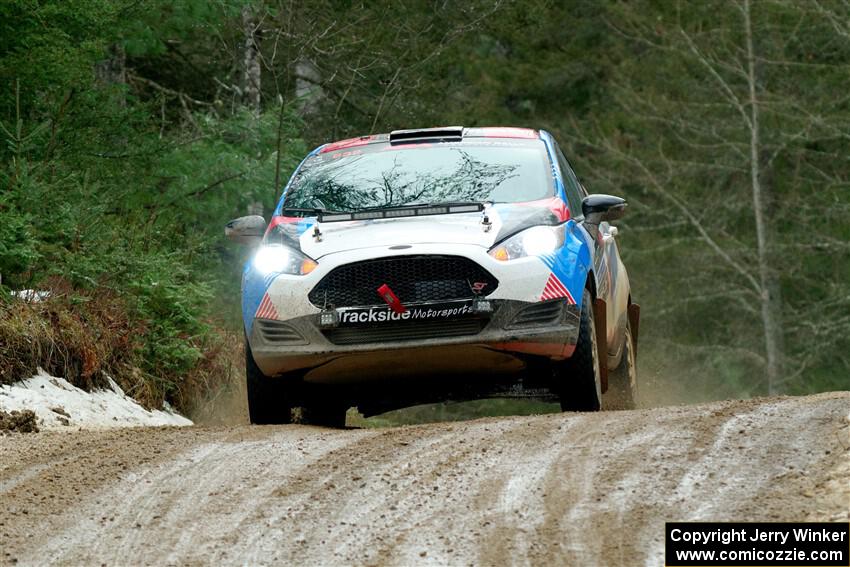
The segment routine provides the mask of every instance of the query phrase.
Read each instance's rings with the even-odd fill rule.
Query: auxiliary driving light
[[[472,306],[472,311],[476,313],[493,313],[493,307],[491,301],[487,300],[474,300]]]
[[[320,315],[320,327],[325,328],[330,328],[338,326],[339,320],[336,310],[332,311],[323,311]]]

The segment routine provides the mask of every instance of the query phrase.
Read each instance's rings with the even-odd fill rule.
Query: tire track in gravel
[[[463,481],[454,476],[459,461],[467,459],[483,445],[494,442],[504,427],[481,426],[471,428],[464,423],[456,426],[414,427],[391,431],[334,456],[351,465],[328,476],[317,470],[317,479],[326,478],[323,486],[317,482],[302,488],[317,496],[316,506],[273,518],[277,521],[288,520],[294,524],[319,528],[320,541],[310,541],[314,534],[303,532],[296,539],[305,549],[297,555],[304,564],[321,564],[324,560],[322,546],[334,541],[333,560],[346,564],[382,564],[388,562],[408,563],[422,560],[418,554],[429,547],[437,546],[440,538],[422,539],[419,528],[435,517],[450,521],[455,511],[448,515],[433,506],[443,500],[453,507],[460,504],[447,494],[446,484],[450,481],[455,492],[462,493],[465,489]],[[257,545],[255,540],[248,540],[261,553],[269,543],[276,545],[275,538],[262,534],[265,545]],[[346,497],[352,490],[359,494],[357,498]],[[452,559],[446,548],[446,562]]]
[[[566,564],[655,565],[663,563],[663,523],[668,520],[847,520],[850,516],[850,393],[834,393],[802,398],[777,398],[636,411],[502,418],[377,430],[330,430],[305,426],[161,429],[0,437],[0,498],[0,564],[27,564],[188,565],[213,564],[386,565],[562,565]]]
[[[76,529],[72,546],[67,533],[51,539],[31,558],[22,558],[23,563],[38,564],[45,556],[52,562],[71,564],[89,564],[102,561],[108,564],[163,563],[207,562],[204,558],[221,544],[235,539],[233,530],[254,513],[250,503],[263,501],[278,481],[268,474],[269,467],[285,465],[287,471],[297,473],[324,457],[329,452],[347,443],[355,443],[370,432],[356,432],[347,438],[334,432],[305,428],[283,430],[272,428],[256,428],[268,434],[257,440],[243,441],[236,439],[208,442],[190,448],[170,460],[150,469],[128,474],[104,500],[119,503],[108,514],[83,520]],[[207,517],[215,518],[216,522],[206,522]]]

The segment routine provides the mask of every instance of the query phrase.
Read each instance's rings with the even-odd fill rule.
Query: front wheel
[[[255,362],[250,347],[246,339],[245,347],[247,396],[250,424],[286,424],[291,423],[291,411],[292,407],[291,400],[287,394],[285,381],[283,377],[272,378],[264,375]]]
[[[601,407],[601,376],[596,337],[596,330],[594,318],[593,299],[588,290],[584,290],[582,301],[579,335],[575,351],[569,359],[555,364],[555,377],[562,411],[599,411]]]
[[[625,332],[623,352],[619,366],[614,370],[609,372],[609,387],[604,397],[605,409],[622,410],[633,409],[637,408],[637,377],[635,355],[635,350],[630,328],[627,324]]]

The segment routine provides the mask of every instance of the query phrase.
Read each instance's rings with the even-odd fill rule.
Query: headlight
[[[315,269],[317,265],[315,261],[295,250],[287,246],[277,245],[264,245],[259,248],[254,257],[253,261],[255,268],[263,274],[280,273],[296,275],[304,275],[309,273]]]
[[[553,252],[564,245],[564,225],[557,226],[536,226],[518,233],[497,245],[488,252],[491,256],[500,261],[507,261],[529,256],[542,256]]]

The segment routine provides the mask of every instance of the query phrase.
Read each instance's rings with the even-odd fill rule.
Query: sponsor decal
[[[487,286],[489,284],[486,282],[475,282],[470,284],[471,289],[474,293],[478,294],[482,293]]]
[[[446,319],[461,317],[473,314],[471,302],[465,302],[460,304],[456,303],[450,304],[425,305],[410,307],[401,314],[382,306],[360,309],[343,310],[339,312],[339,320],[341,325],[364,325],[376,323],[387,323],[403,321]]]

